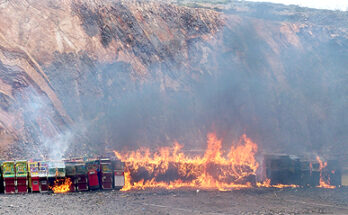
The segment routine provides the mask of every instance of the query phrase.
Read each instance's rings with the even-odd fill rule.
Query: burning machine
[[[67,161],[69,162],[65,162],[66,173],[66,177],[71,179],[69,180],[72,182],[70,186],[70,191],[73,192],[76,190],[76,162],[72,161]]]
[[[124,175],[125,163],[120,161],[121,160],[112,160],[112,164],[114,176],[113,182],[114,189],[122,189],[125,184],[125,179]]]
[[[88,173],[86,166],[84,162],[80,160],[72,160],[74,161],[69,161],[65,162],[66,170],[66,177],[70,178],[70,179],[72,183],[70,189],[70,191],[84,191],[88,190],[88,178],[87,171]]]
[[[301,163],[299,158],[286,155],[265,155],[264,160],[265,169],[266,173],[266,177],[270,179],[271,181],[270,180],[271,185],[283,184],[287,185],[296,184],[294,185],[299,185],[301,180]]]
[[[65,163],[62,161],[51,161],[49,162],[48,163],[48,178],[49,186],[52,186],[53,188],[55,180],[62,180],[65,178],[66,174]]]

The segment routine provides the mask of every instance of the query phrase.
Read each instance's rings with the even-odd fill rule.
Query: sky
[[[247,1],[262,2],[268,2],[279,3],[288,5],[292,4],[301,6],[306,7],[321,9],[338,10],[347,11],[348,7],[348,0],[249,0]]]

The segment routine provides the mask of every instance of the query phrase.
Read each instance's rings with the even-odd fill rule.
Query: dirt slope
[[[215,130],[226,139],[233,139],[245,132],[266,150],[289,151],[314,151],[333,154],[342,151],[347,135],[343,128],[348,127],[346,95],[348,31],[344,24],[333,26],[331,20],[345,20],[345,13],[312,10],[262,4],[237,4],[215,10],[210,5],[203,8],[153,1],[88,1],[66,0],[61,2],[32,0],[23,2],[10,0],[0,2],[0,145],[12,147],[2,147],[5,155],[15,157],[18,148],[23,151],[29,151],[38,156],[52,151],[85,152],[101,153],[105,150],[143,145],[169,144],[178,139],[192,148],[200,148],[207,131]],[[310,18],[324,14],[322,20]],[[264,15],[259,11],[266,8]],[[300,14],[308,17],[294,17]]]

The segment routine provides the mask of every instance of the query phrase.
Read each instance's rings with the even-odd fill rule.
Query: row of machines
[[[60,161],[1,161],[0,182],[0,192],[4,192],[6,194],[15,193],[40,192],[47,192],[58,182],[69,178],[71,182],[70,191],[83,191],[101,189],[121,189],[124,185],[124,163],[119,160],[113,160],[106,158],[100,159],[91,159],[85,160],[79,159],[75,159]]]
[[[5,192],[6,193],[19,193],[28,192],[28,179],[27,181],[28,176],[27,161],[6,161],[1,164],[1,176],[0,180],[3,182],[1,187],[0,186],[1,191]]]
[[[320,180],[324,181],[326,184],[338,187],[342,185],[342,179],[341,166],[337,160],[328,160],[322,167],[317,159],[300,159],[299,157],[290,155],[277,155],[273,154],[264,156],[263,167],[264,172],[263,175],[270,180],[271,185],[281,184],[290,185],[298,185],[304,187],[315,187],[320,185]]]

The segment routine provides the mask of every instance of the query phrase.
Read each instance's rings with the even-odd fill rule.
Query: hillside
[[[25,2],[12,0],[0,2],[0,141],[3,157],[38,156],[60,157],[66,150],[68,154],[102,153],[113,149],[136,148],[140,146],[170,145],[176,139],[190,149],[201,149],[206,133],[213,130],[230,142],[245,132],[266,151],[301,153],[313,152],[334,155],[346,149],[348,118],[346,111],[348,107],[347,97],[348,39],[347,13],[308,9],[291,6],[241,2],[199,3],[144,1],[99,0],[91,1],[66,0],[62,2],[31,0]]]

